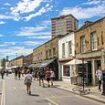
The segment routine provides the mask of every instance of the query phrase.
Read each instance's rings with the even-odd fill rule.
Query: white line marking
[[[5,80],[3,80],[2,91],[1,101],[1,105],[5,105]]]
[[[48,103],[48,105],[53,105],[50,103]]]
[[[46,98],[50,103],[51,104],[52,103],[54,105],[59,105],[59,104],[48,98]]]

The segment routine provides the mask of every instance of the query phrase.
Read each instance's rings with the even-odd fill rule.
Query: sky
[[[7,55],[10,58],[8,59],[12,59],[21,55],[26,55],[32,53],[33,49],[37,47],[51,39],[51,18],[58,17],[64,15],[71,14],[77,18],[79,22],[78,26],[81,27],[84,23],[84,22],[88,20],[91,21],[95,21],[105,16],[105,0],[0,0],[0,59],[6,58]]]

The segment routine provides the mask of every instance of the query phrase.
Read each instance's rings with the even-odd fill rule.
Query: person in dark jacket
[[[1,72],[2,79],[4,79],[4,77],[5,71],[3,69]]]

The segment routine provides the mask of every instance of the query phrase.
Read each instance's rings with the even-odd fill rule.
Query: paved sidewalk
[[[86,86],[88,87],[85,86],[84,90],[86,90],[86,94],[85,95],[79,94],[82,92],[78,91],[82,89],[82,86],[72,85],[68,82],[60,81],[54,81],[54,86],[58,88],[73,92],[74,93],[82,96],[90,99],[95,100],[99,102],[105,103],[105,96],[101,95],[103,93],[99,91],[97,86],[90,86],[92,87]]]

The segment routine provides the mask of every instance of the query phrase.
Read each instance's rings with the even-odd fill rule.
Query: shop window
[[[63,68],[63,76],[70,76],[70,66],[68,66],[64,65]]]

